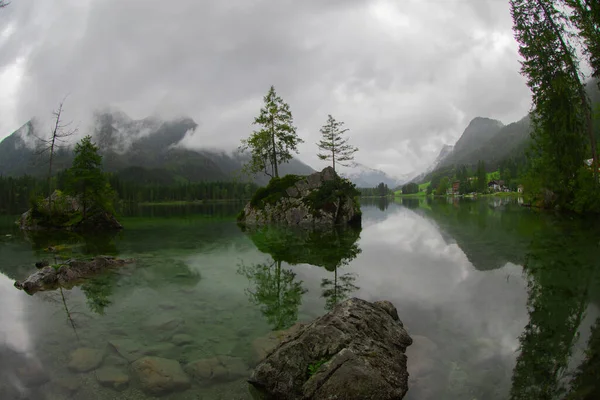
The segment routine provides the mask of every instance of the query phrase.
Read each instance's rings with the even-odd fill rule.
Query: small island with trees
[[[114,194],[106,176],[102,170],[102,157],[98,152],[98,148],[92,141],[91,136],[85,136],[74,148],[75,155],[72,166],[66,171],[62,185],[65,190],[53,190],[49,184],[50,195],[46,198],[34,198],[30,200],[31,208],[20,217],[18,224],[22,230],[75,230],[79,231],[92,230],[107,230],[122,229],[122,225],[115,219],[113,202]]]
[[[336,171],[336,166],[353,160],[353,155],[358,149],[348,143],[348,139],[342,136],[349,129],[343,129],[343,122],[338,122],[330,114],[326,123],[321,129],[322,139],[317,145],[320,151],[318,157],[323,160],[331,161],[331,166],[306,177],[295,175],[279,176],[278,165],[292,159],[292,151],[297,152],[297,145],[304,142],[297,135],[289,105],[275,93],[275,89],[272,85],[264,100],[264,106],[253,123],[261,128],[253,132],[248,139],[242,141],[241,151],[250,151],[251,157],[245,168],[246,173],[251,174],[264,173],[272,178],[266,187],[259,188],[238,216],[238,222],[243,225],[256,225],[277,224],[308,227],[353,224],[360,224],[361,218],[360,206],[357,199],[360,193],[350,181],[339,176]]]

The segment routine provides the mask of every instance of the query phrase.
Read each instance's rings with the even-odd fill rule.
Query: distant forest
[[[163,185],[156,183],[139,183],[124,179],[117,174],[108,174],[109,182],[115,192],[118,201],[129,203],[156,202],[232,200],[248,200],[258,187],[255,183],[229,182],[217,182],[180,183],[168,185]],[[8,177],[0,176],[0,213],[7,213],[11,214],[23,212],[29,208],[32,201],[39,197],[47,197],[49,181],[25,175],[20,177]],[[53,188],[60,189],[64,187],[65,175],[62,171],[54,177]]]

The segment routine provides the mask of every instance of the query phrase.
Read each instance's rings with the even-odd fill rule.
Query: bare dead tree
[[[63,123],[61,118],[64,111],[64,104],[66,97],[59,103],[58,108],[52,112],[54,122],[49,138],[46,139],[35,136],[42,144],[41,148],[36,153],[36,155],[41,156],[44,154],[49,153],[47,182],[48,188],[48,197],[49,217],[52,218],[52,170],[54,157],[56,150],[62,146],[66,141],[65,139],[73,135],[77,132],[77,128],[70,128],[72,121],[68,123]]]

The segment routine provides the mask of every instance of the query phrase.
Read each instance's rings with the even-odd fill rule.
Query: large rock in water
[[[328,226],[352,223],[360,224],[361,216],[360,207],[355,198],[360,194],[351,182],[338,176],[330,166],[322,171],[306,176],[287,175],[281,178],[273,178],[265,188],[260,188],[237,218],[240,223],[251,226],[273,224],[296,226]]]
[[[338,305],[329,313],[317,319],[294,334],[289,336],[256,367],[249,381],[257,398],[285,400],[332,399],[357,400],[361,399],[394,400],[402,399],[408,390],[407,383],[408,379],[406,349],[413,341],[404,329],[394,306],[386,301],[372,303],[356,298],[352,298]]]
[[[114,215],[98,206],[95,205],[87,206],[85,212],[85,218],[83,218],[83,207],[77,197],[68,196],[57,190],[51,194],[51,196],[38,202],[33,208],[22,214],[17,223],[22,230],[28,231],[61,229],[75,231],[87,231],[91,230],[100,231],[120,230],[124,227],[118,222]]]
[[[55,266],[46,266],[36,272],[23,281],[15,281],[14,286],[25,291],[30,294],[40,291],[53,290],[60,286],[65,287],[69,287],[87,277],[104,271],[110,268],[116,268],[132,262],[134,260],[126,259],[119,259],[109,256],[98,256],[90,260],[69,260],[63,264]]]

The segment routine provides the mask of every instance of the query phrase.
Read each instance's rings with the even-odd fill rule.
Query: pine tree
[[[106,176],[102,170],[102,157],[98,152],[98,148],[91,140],[91,136],[86,136],[80,142],[76,144],[74,151],[75,155],[72,166],[68,171],[67,182],[67,187],[69,194],[77,196],[82,206],[83,219],[86,219],[88,212],[91,208],[98,207],[104,210],[112,211],[112,206],[111,202],[112,192]]]
[[[243,140],[239,149],[242,153],[250,149],[251,159],[244,167],[245,172],[252,175],[262,172],[271,177],[279,177],[278,166],[283,163],[287,163],[292,157],[291,151],[297,152],[297,145],[304,142],[297,135],[289,105],[280,97],[276,94],[274,86],[272,86],[264,99],[264,105],[259,116],[255,118],[254,125],[258,125],[260,129],[253,132],[247,140]]]
[[[348,144],[348,138],[343,138],[342,135],[349,130],[343,128],[344,123],[336,121],[331,115],[328,115],[327,123],[321,128],[322,140],[317,143],[318,148],[323,152],[318,154],[319,159],[324,160],[331,160],[334,172],[336,169],[336,164],[344,166],[348,166],[347,162],[354,161],[354,153],[358,151],[358,148]]]
[[[589,151],[592,155],[594,170],[594,182],[597,183],[597,158],[596,142],[592,124],[591,105],[582,82],[576,50],[569,40],[573,36],[566,23],[567,15],[558,0],[510,0],[511,10],[514,23],[515,36],[520,46],[520,53],[524,59],[521,72],[526,78],[533,95],[532,113],[534,148],[531,154],[532,173],[543,187],[557,194],[560,203],[567,205],[572,202],[577,184],[577,176]]]

